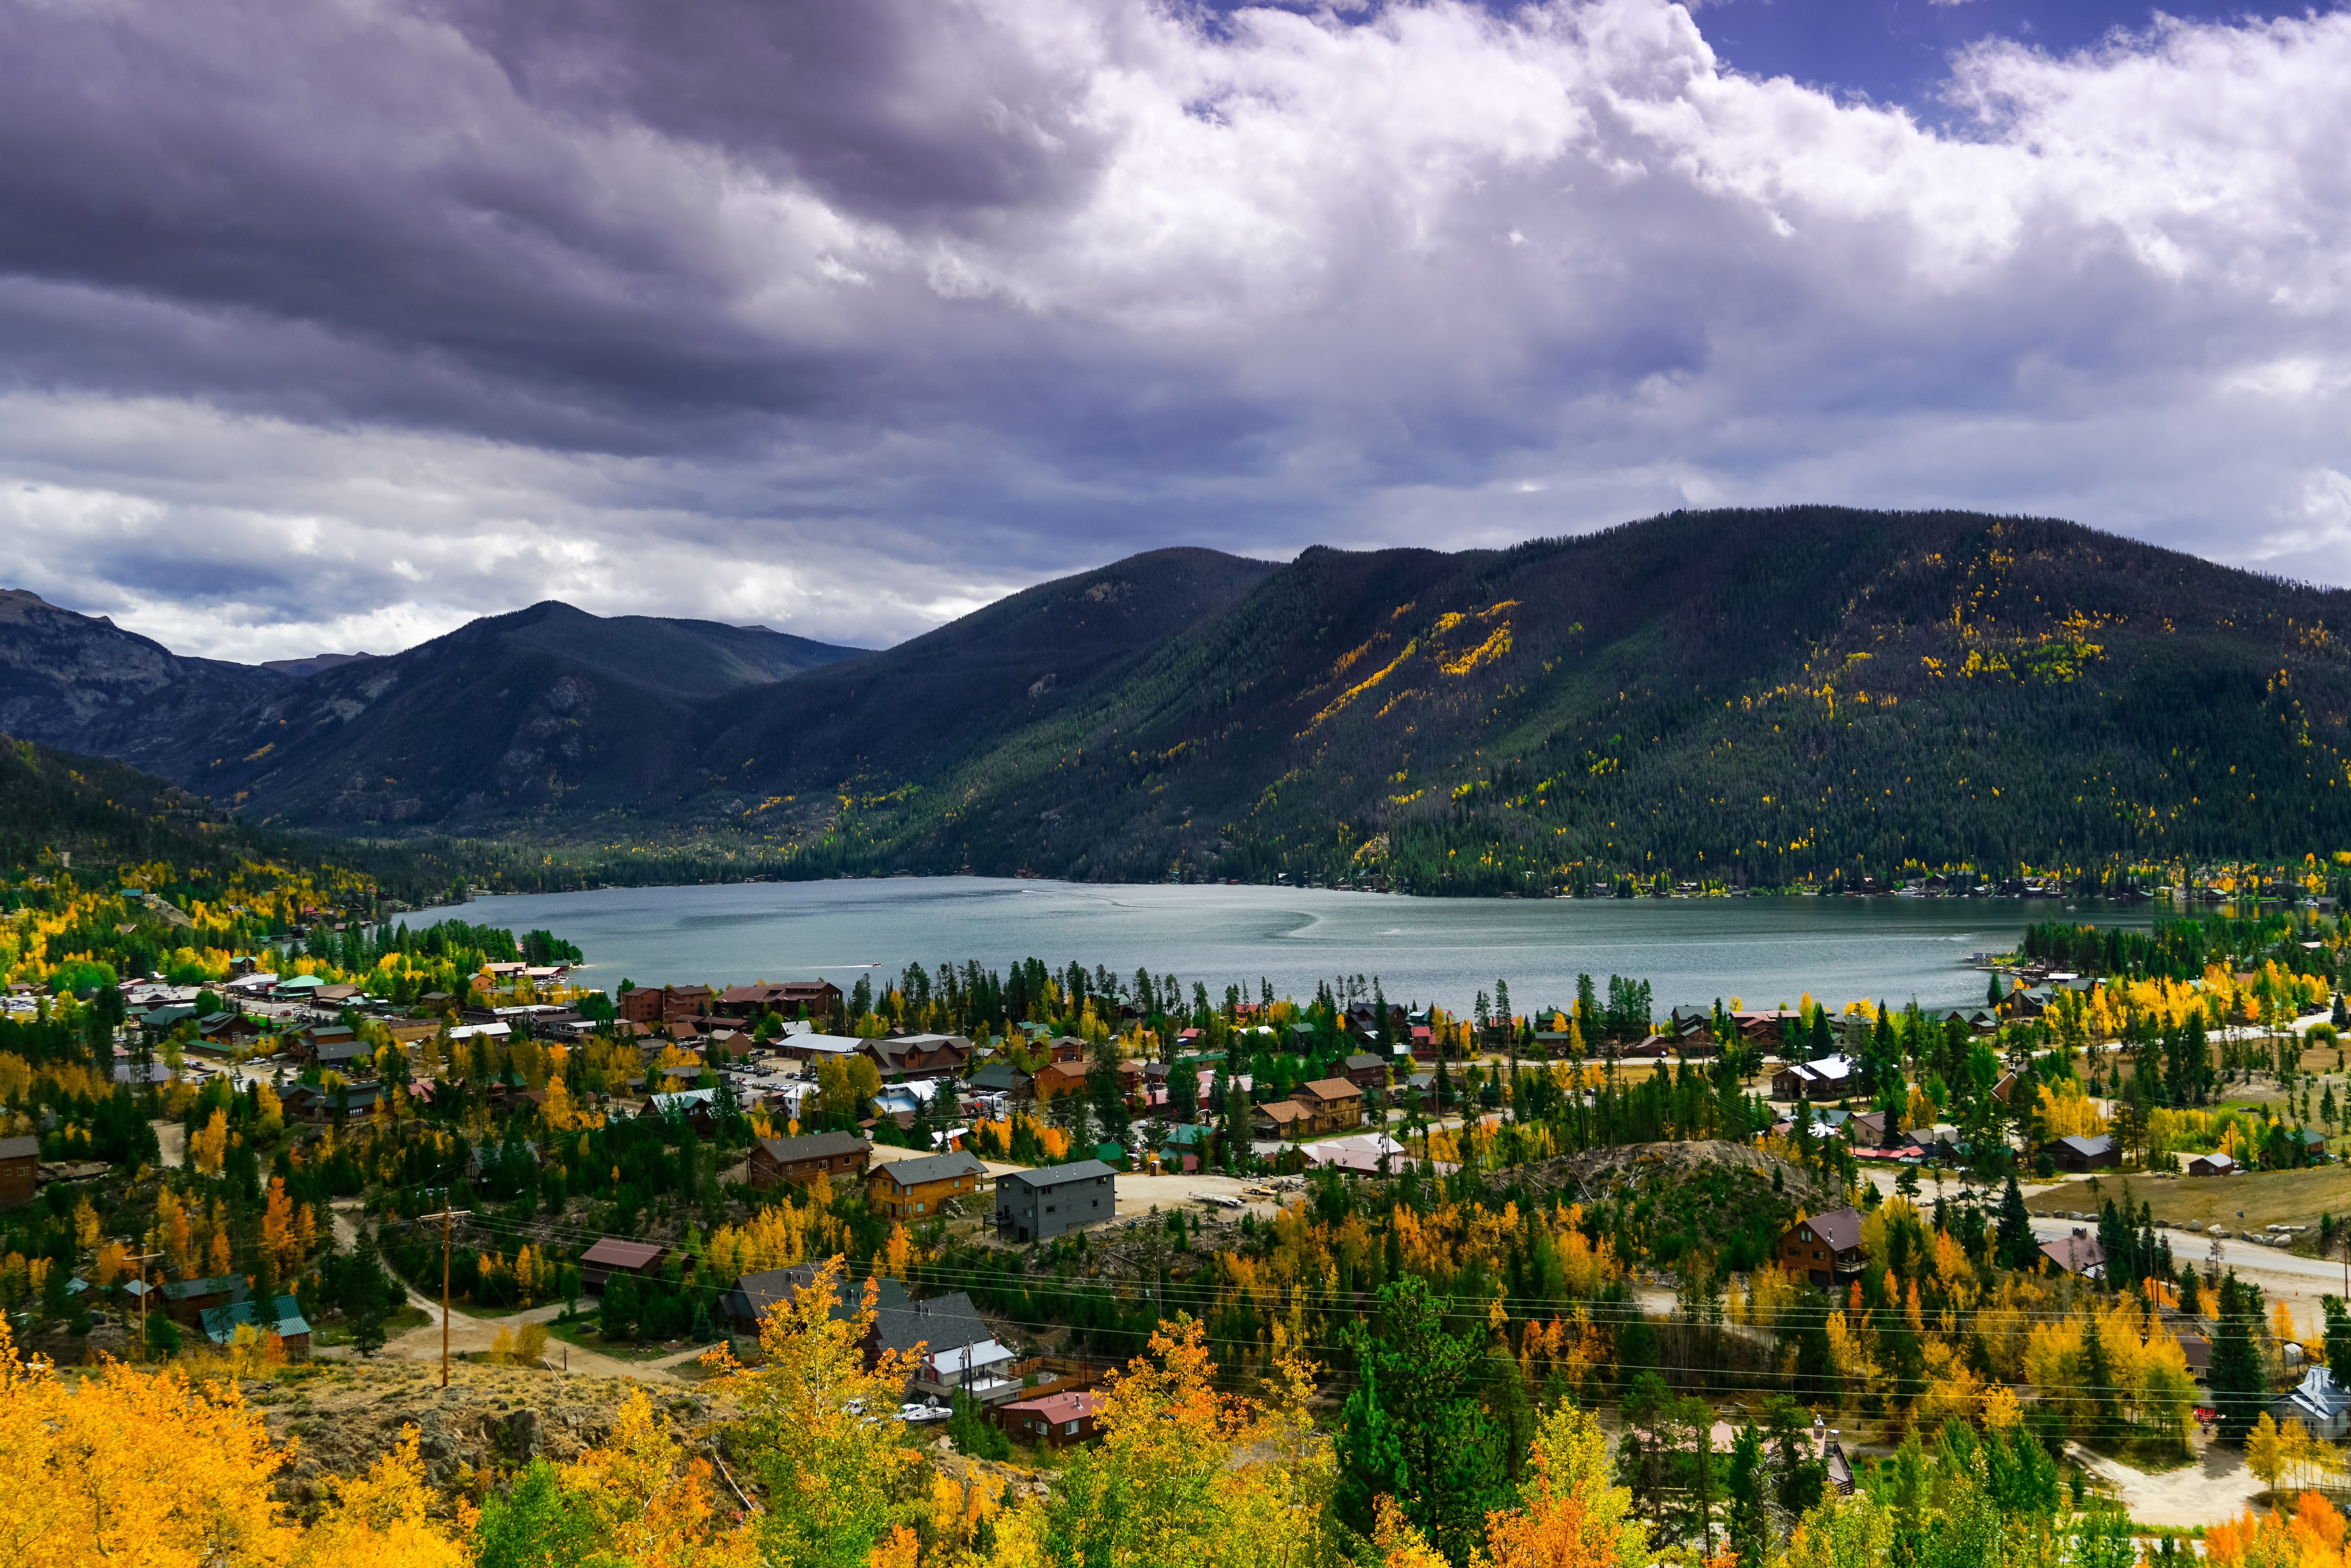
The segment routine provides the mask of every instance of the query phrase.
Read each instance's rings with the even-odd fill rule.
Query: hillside
[[[395,656],[300,660],[287,672],[202,661],[180,661],[137,638],[141,663],[112,648],[107,623],[41,606],[49,664],[132,669],[82,700],[54,695],[29,715],[24,734],[123,758],[238,808],[245,816],[290,825],[349,829],[358,825],[517,826],[581,810],[633,809],[645,798],[668,799],[691,781],[698,703],[859,656],[862,653],[753,627],[641,617],[600,618],[554,601],[480,621]],[[0,658],[28,665],[27,639],[0,623]]]
[[[1632,872],[1771,883],[1957,864],[2074,863],[2188,854],[2288,854],[2351,841],[2346,754],[2351,670],[2333,629],[2351,619],[2351,593],[2287,584],[2057,521],[1808,508],[1679,515],[1499,552],[1311,550],[1228,610],[1173,638],[1125,678],[969,756],[935,755],[928,772],[865,769],[823,852],[841,862],[1131,879],[1383,868],[1428,892],[1551,887]],[[737,779],[746,794],[800,777],[782,768]],[[758,756],[759,737],[736,736],[731,749]]]
[[[1195,549],[1158,550],[1029,590],[893,649],[867,653],[711,622],[598,618],[554,602],[482,621],[395,657],[308,661],[306,675],[189,661],[83,617],[76,665],[65,612],[39,605],[40,640],[0,619],[0,670],[71,745],[128,759],[263,821],[384,838],[456,832],[601,856],[618,843],[783,876],[913,869],[1106,878],[1377,874],[1424,891],[1545,891],[1638,875],[1773,884],[1949,867],[2106,866],[2179,856],[2282,856],[2351,844],[2351,671],[2335,630],[2351,619],[2351,593],[2290,584],[2051,520],[1796,508],[1682,514],[1499,551],[1310,550],[1285,567]]]

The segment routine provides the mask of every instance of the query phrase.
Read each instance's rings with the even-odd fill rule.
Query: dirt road
[[[660,1358],[640,1362],[624,1360],[550,1339],[547,1362],[574,1375],[674,1382],[671,1368],[698,1357],[709,1347],[697,1345]],[[500,1318],[486,1320],[452,1308],[448,1314],[448,1354],[491,1351],[500,1328],[510,1331],[526,1323],[552,1322],[561,1312],[561,1303],[548,1303]],[[441,1304],[435,1300],[402,1282],[407,1302],[426,1314],[429,1322],[387,1342],[379,1354],[410,1361],[438,1362],[444,1354]],[[332,1223],[338,1244],[348,1249],[357,1243],[356,1203],[340,1203],[331,1207]],[[348,1347],[331,1347],[318,1353],[326,1359],[350,1356]]]

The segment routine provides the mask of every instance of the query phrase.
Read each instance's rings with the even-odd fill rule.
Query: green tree
[[[502,1497],[494,1490],[486,1495],[473,1537],[477,1568],[553,1568],[587,1562],[598,1541],[598,1530],[589,1511],[577,1506],[577,1498],[567,1498],[559,1467],[545,1458],[532,1460]]]
[[[1762,1435],[1750,1419],[1735,1435],[1729,1458],[1726,1488],[1729,1502],[1727,1523],[1729,1544],[1741,1563],[1761,1563],[1765,1561],[1770,1532],[1768,1513],[1765,1506],[1766,1462]]]
[[[2256,1338],[2260,1311],[2258,1289],[2240,1283],[2232,1270],[2221,1281],[2208,1380],[2217,1415],[2216,1432],[2222,1441],[2241,1443],[2267,1405],[2266,1379]]]
[[[2325,1347],[2328,1369],[2337,1387],[2351,1389],[2351,1312],[2342,1298],[2330,1294],[2323,1298],[2325,1319]]]
[[[2037,1259],[2038,1246],[2032,1231],[2029,1216],[2012,1170],[2009,1175],[2000,1205],[1996,1228],[1996,1246],[2000,1261],[2005,1268],[2019,1269],[2029,1267]]]
[[[1412,1275],[1383,1286],[1373,1322],[1350,1335],[1364,1380],[1344,1407],[1338,1493],[1343,1521],[1362,1532],[1369,1525],[1372,1500],[1384,1491],[1394,1495],[1412,1522],[1451,1559],[1462,1562],[1481,1536],[1486,1514],[1509,1500],[1500,1432],[1477,1395],[1489,1340],[1480,1314],[1468,1314],[1468,1326],[1456,1330],[1452,1301],[1431,1292],[1425,1280]]]

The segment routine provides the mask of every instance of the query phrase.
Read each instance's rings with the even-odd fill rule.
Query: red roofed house
[[[581,1257],[580,1266],[582,1284],[590,1292],[601,1294],[608,1278],[615,1273],[644,1277],[656,1273],[668,1249],[660,1244],[633,1242],[608,1237],[597,1241]]]
[[[1035,1399],[1005,1404],[995,1408],[995,1416],[1004,1427],[1042,1446],[1061,1447],[1086,1441],[1096,1435],[1096,1417],[1107,1403],[1106,1396],[1092,1390],[1051,1395]]]

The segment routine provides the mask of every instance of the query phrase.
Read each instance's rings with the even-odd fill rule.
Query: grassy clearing
[[[2095,1193],[2087,1177],[2030,1193],[2028,1206],[2053,1212],[2095,1212],[2106,1197],[2120,1198],[2126,1186],[2133,1203],[2146,1202],[2156,1218],[2178,1226],[2191,1222],[2221,1226],[2232,1231],[2259,1230],[2273,1222],[2315,1225],[2321,1213],[2351,1216],[2351,1166],[2324,1166],[2294,1170],[2255,1172],[2230,1177],[2156,1179],[2113,1175],[2096,1177]]]

